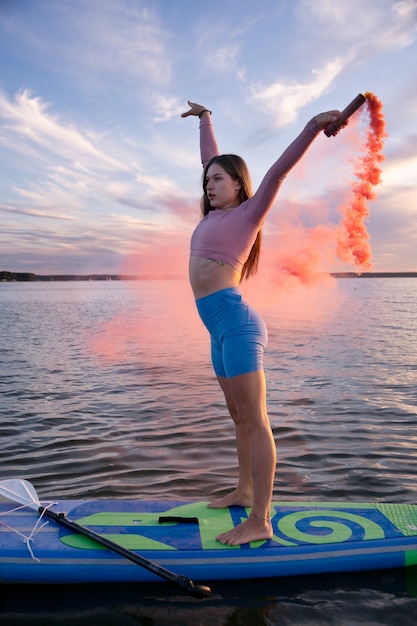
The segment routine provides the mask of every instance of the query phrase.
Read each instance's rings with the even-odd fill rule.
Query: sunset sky
[[[343,109],[359,92],[371,91],[383,102],[387,133],[382,166],[382,184],[376,188],[377,198],[368,203],[370,215],[367,225],[371,239],[373,271],[417,271],[417,0],[235,0],[203,2],[184,0],[0,0],[0,270],[28,271],[40,274],[79,273],[186,274],[189,237],[199,218],[201,166],[199,159],[197,118],[180,119],[189,99],[211,108],[220,150],[239,154],[247,160],[255,189],[268,168],[314,114],[330,109]],[[298,257],[309,245],[321,247],[308,233],[327,232],[339,219],[339,204],[349,201],[355,166],[367,128],[366,114],[361,111],[347,128],[334,137],[320,136],[285,182],[265,227],[264,262],[271,261],[285,243],[287,255]],[[335,271],[354,270],[330,253],[328,240],[318,268]]]

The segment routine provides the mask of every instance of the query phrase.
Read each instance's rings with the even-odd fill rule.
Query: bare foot
[[[271,539],[273,535],[271,521],[268,519],[260,519],[251,514],[249,518],[234,528],[216,537],[218,541],[226,545],[235,546],[254,541]]]
[[[252,497],[249,495],[240,494],[237,490],[235,490],[224,497],[220,498],[214,500],[208,504],[208,508],[226,508],[230,506],[252,507]]]

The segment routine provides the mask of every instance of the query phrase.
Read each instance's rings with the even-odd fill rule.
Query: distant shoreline
[[[8,272],[0,271],[0,282],[27,282],[76,281],[80,282],[85,281],[122,281],[127,280],[131,281],[144,280],[179,280],[184,278],[184,276],[170,275],[131,275],[109,274],[96,274],[80,275],[64,274],[38,275],[31,273]]]
[[[384,277],[393,278],[404,278],[417,277],[417,272],[364,272],[359,275],[353,272],[337,272],[335,273],[330,273],[330,275],[336,278],[380,278]]]
[[[0,282],[30,282],[73,281],[122,281],[127,280],[131,281],[148,280],[179,280],[184,279],[184,276],[174,275],[137,275],[103,274],[73,275],[69,274],[42,275],[26,272],[18,272],[0,271]],[[417,278],[417,271],[415,272],[364,272],[360,274],[353,272],[333,272],[329,274],[337,279],[354,278],[358,279],[363,278]]]

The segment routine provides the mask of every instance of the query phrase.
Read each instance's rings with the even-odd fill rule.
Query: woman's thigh
[[[234,418],[237,422],[242,422],[252,424],[260,423],[268,420],[266,402],[266,384],[264,371],[263,369],[239,375],[230,378],[218,377],[219,383],[224,393],[227,405]]]

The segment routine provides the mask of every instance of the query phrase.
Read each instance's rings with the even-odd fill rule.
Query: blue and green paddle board
[[[196,580],[217,580],[289,576],[293,575],[397,568],[417,564],[417,506],[405,504],[335,502],[275,502],[271,509],[274,535],[272,539],[234,547],[224,546],[215,540],[216,535],[245,520],[249,513],[246,508],[210,509],[205,502],[175,502],[112,500],[67,500],[54,503],[50,510],[65,514],[77,523],[164,567]],[[161,580],[158,576],[80,534],[48,520],[29,508],[1,500],[0,505],[0,583],[60,583],[142,581]]]

